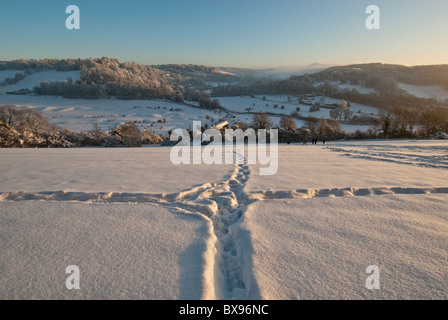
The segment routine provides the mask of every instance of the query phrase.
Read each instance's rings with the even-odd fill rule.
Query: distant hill
[[[359,64],[344,66],[331,67],[313,74],[313,78],[317,81],[337,81],[354,84],[357,84],[373,88],[380,86],[379,82],[391,80],[397,82],[423,86],[434,85],[439,85],[448,90],[448,64],[440,65],[414,66],[409,66],[375,63],[370,64]]]
[[[296,75],[302,75],[315,73],[322,70],[334,66],[330,64],[314,63],[309,65],[303,66],[293,66],[277,67],[258,69],[239,69],[239,73],[242,75],[260,77],[280,79],[285,79],[291,76]]]
[[[129,99],[136,98],[141,99],[162,98],[183,101],[185,94],[193,90],[205,91],[210,88],[209,83],[234,83],[239,81],[242,76],[220,68],[195,65],[179,65],[173,64],[169,65],[147,66],[132,62],[121,62],[116,59],[104,57],[93,59],[53,59],[0,61],[0,71],[9,75],[14,73],[14,77],[7,77],[1,81],[0,85],[4,87],[15,85],[14,89],[19,89],[26,83],[25,79],[33,74],[51,71],[62,72],[69,72],[76,71],[80,72],[80,76],[75,79],[61,79],[57,76],[58,81],[52,82],[50,80],[35,84],[34,92],[41,95],[57,95],[72,98],[101,98],[114,97],[122,99]],[[28,82],[25,87],[30,90]]]
[[[316,63],[302,67],[289,67],[265,69],[255,69],[173,64],[148,66],[132,62],[121,62],[116,59],[104,57],[93,59],[55,59],[0,61],[0,85],[3,91],[11,91],[18,92],[22,89],[33,90],[36,94],[61,96],[69,98],[103,98],[114,97],[120,99],[146,99],[163,98],[180,102],[186,100],[202,100],[207,106],[211,97],[263,94],[289,94],[298,96],[306,94],[316,94],[381,107],[400,103],[407,106],[448,106],[448,65],[416,66],[412,67],[397,65],[376,63],[341,66],[330,66],[320,63]],[[39,83],[34,80],[45,74],[52,78],[44,79]]]
[[[419,66],[411,67],[399,65],[372,63],[330,67],[325,69],[300,75],[293,75],[286,79],[256,79],[250,82],[237,85],[230,85],[213,88],[212,94],[216,96],[257,95],[287,94],[297,96],[301,96],[309,94],[334,98],[363,104],[380,108],[387,108],[391,106],[400,105],[407,107],[448,107],[448,65]]]

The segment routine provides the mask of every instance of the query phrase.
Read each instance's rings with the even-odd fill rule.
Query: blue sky
[[[338,64],[373,62],[394,63],[411,65],[448,63],[448,1],[442,0],[423,1],[419,0],[306,0],[268,0],[161,0],[157,1],[147,0],[68,0],[16,0],[0,2],[0,60],[9,60],[21,58],[81,58],[106,56],[145,64],[188,63],[218,66],[253,67],[303,66],[316,62]],[[381,30],[367,30],[365,26],[365,8],[372,3],[381,9]],[[65,28],[66,13],[65,8],[72,4],[77,5],[81,12],[81,30],[69,30]]]

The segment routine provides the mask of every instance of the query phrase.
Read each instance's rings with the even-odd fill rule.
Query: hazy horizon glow
[[[47,1],[17,0],[0,4],[0,60],[55,58],[67,58],[110,57],[152,65],[173,63],[256,68],[303,66],[318,62],[326,64],[344,64],[377,62],[409,65],[448,64],[448,43],[446,34],[448,30],[448,2],[441,0],[426,2],[419,0],[372,1],[332,0],[300,1],[235,0],[217,1],[211,0],[121,1],[51,0]],[[381,9],[381,30],[366,30],[365,25],[365,8],[373,3]],[[72,4],[79,6],[81,13],[81,30],[66,30],[65,25],[65,8]]]

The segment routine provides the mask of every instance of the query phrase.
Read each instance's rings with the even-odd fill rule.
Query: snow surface
[[[219,113],[212,110],[205,110],[198,107],[196,102],[187,101],[191,106],[170,101],[158,100],[76,99],[65,99],[61,97],[28,95],[9,95],[5,93],[26,89],[31,90],[42,82],[66,81],[69,76],[75,81],[80,79],[80,71],[60,72],[52,70],[34,73],[16,84],[0,88],[0,104],[11,104],[20,107],[26,107],[41,111],[53,124],[76,131],[84,131],[93,130],[94,124],[98,124],[101,130],[110,130],[118,125],[129,121],[134,122],[143,130],[163,134],[178,128],[189,128],[194,121],[201,121],[203,125],[211,126],[227,115],[223,112]],[[278,125],[282,116],[296,112],[297,106],[301,109],[299,113],[305,117],[330,118],[330,109],[322,107],[318,112],[310,112],[310,105],[299,104],[298,97],[290,96],[290,103],[287,95],[268,95],[265,102],[262,96],[251,97],[247,96],[223,97],[218,98],[222,106],[233,113],[229,121],[251,123],[253,115],[247,113],[246,108],[252,108],[251,112],[267,112],[279,116],[271,116],[274,125]],[[351,109],[354,114],[376,115],[378,111],[376,108],[351,102]],[[359,129],[364,131],[372,127],[370,126],[345,124],[341,127],[348,132]],[[0,71],[0,79],[14,76],[16,71],[12,70]],[[326,103],[340,103],[338,99],[324,97]],[[297,127],[303,127],[304,121],[296,120]],[[321,97],[316,96],[314,101],[319,101]],[[273,107],[278,104],[278,108]]]
[[[91,130],[96,122],[102,130],[111,130],[117,125],[128,121],[136,122],[140,129],[163,134],[178,128],[189,128],[194,121],[200,121],[204,125],[212,126],[227,115],[223,113],[218,113],[213,110],[206,110],[163,100],[124,100],[104,99],[100,100],[78,99],[64,99],[60,97],[27,95],[8,95],[0,93],[0,104],[11,104],[21,107],[26,107],[41,111],[54,124],[77,131],[82,130]],[[310,106],[302,105],[295,103],[287,103],[287,96],[267,96],[268,101],[263,101],[261,97],[220,97],[219,99],[222,105],[229,110],[235,112],[235,118],[229,119],[234,123],[238,122],[251,123],[254,115],[246,113],[245,109],[251,106],[253,112],[269,112],[279,115],[270,117],[274,125],[278,125],[282,116],[295,112],[297,107],[301,108],[300,114],[306,117],[313,116],[319,118],[329,118],[329,109],[323,108],[317,112],[309,112]],[[352,102],[351,110],[356,114],[377,114],[377,109]],[[358,130],[365,131],[373,126],[361,125],[341,124],[341,128],[348,132]],[[336,103],[341,101],[335,99],[325,98],[326,103]],[[296,120],[297,127],[302,127],[305,123],[301,120]],[[278,109],[273,108],[275,104],[279,105]],[[270,107],[262,107],[268,103]],[[285,109],[280,109],[283,104]]]
[[[224,71],[220,69],[218,69],[218,73],[220,74],[227,75],[236,76],[236,74],[230,72]]]
[[[351,90],[354,89],[358,91],[359,93],[364,94],[374,93],[375,91],[375,89],[371,88],[367,88],[360,85],[356,85],[344,83],[332,82],[332,84],[337,86],[341,89],[347,89]]]
[[[4,81],[5,79],[10,78],[14,78],[17,72],[24,74],[23,73],[25,72],[22,70],[4,70],[0,71],[0,83]]]
[[[448,196],[444,195],[428,195],[421,197],[414,195],[387,195],[378,199],[370,196],[362,197],[316,198],[301,200],[276,200],[257,202],[246,213],[243,228],[250,230],[252,243],[254,248],[253,265],[255,280],[260,286],[261,298],[281,300],[310,299],[446,299],[448,286],[447,282],[448,206]],[[367,277],[366,268],[371,265],[379,266],[380,273],[380,290],[368,290],[365,285]]]
[[[448,194],[446,157],[448,153],[448,143],[444,141],[398,141],[349,141],[318,145],[280,145],[279,150],[279,170],[275,176],[258,176],[260,165],[250,165],[245,161],[229,166],[206,165],[174,167],[169,164],[170,148],[116,149],[89,148],[69,150],[0,150],[0,165],[5,169],[0,176],[0,298],[5,299],[127,299],[406,299],[447,299],[448,287]],[[72,264],[80,266],[81,290],[72,292],[65,289],[65,268]],[[369,291],[366,287],[366,267],[377,264],[380,271],[380,290]]]
[[[158,100],[124,100],[104,99],[100,100],[78,99],[65,99],[61,97],[27,95],[23,96],[15,95],[0,95],[0,104],[13,104],[19,107],[26,107],[41,111],[54,124],[77,131],[84,130],[92,130],[94,123],[98,123],[102,130],[111,130],[117,125],[121,124],[128,121],[132,122],[137,121],[137,125],[143,130],[145,129],[152,132],[166,134],[169,130],[173,130],[179,128],[187,128],[192,125],[193,121],[201,121],[203,125],[207,124],[210,126],[218,121],[220,117],[224,117],[226,115],[215,113],[214,111],[195,108],[189,106],[168,101]],[[210,119],[205,119],[207,115]]]
[[[301,108],[299,112],[302,116],[307,117],[314,116],[312,117],[330,119],[330,109],[321,107],[320,111],[310,112],[310,106],[308,105],[300,104],[297,97],[290,96],[292,102],[288,102],[288,97],[285,95],[276,95],[270,96],[268,95],[264,101],[262,96],[256,96],[253,98],[249,96],[221,97],[219,98],[220,104],[229,110],[243,113],[247,112],[246,108],[251,108],[251,112],[265,112],[283,115],[289,115],[294,112],[296,112],[297,107]],[[357,103],[351,103],[351,111],[355,114],[364,114],[375,115],[379,112],[377,108],[364,105]],[[323,96],[325,105],[326,104],[340,103],[342,101],[340,100]],[[319,102],[321,96],[316,96],[314,102]],[[245,115],[240,113],[239,117],[244,119]],[[281,109],[282,105],[286,108]],[[278,104],[278,108],[274,107]]]
[[[49,82],[54,81],[58,82],[65,81],[70,77],[71,77],[73,81],[80,79],[81,71],[60,71],[50,70],[46,71],[36,72],[28,76],[24,79],[20,81],[16,84],[3,87],[0,87],[0,93],[3,93],[11,91],[16,91],[22,89],[28,89],[32,90],[35,86],[39,86],[41,82],[47,81]],[[5,79],[11,76],[10,71],[14,73],[12,77],[14,77],[16,72],[20,72],[23,73],[23,71],[13,71],[7,70],[2,72],[6,73]],[[3,74],[0,74],[0,81],[3,76]]]
[[[197,165],[173,165],[170,160],[170,148],[160,147],[141,148],[106,149],[90,148],[68,149],[0,149],[0,167],[9,169],[2,171],[0,178],[0,192],[23,191],[41,192],[50,191],[59,191],[110,192],[114,191],[135,193],[140,192],[159,193],[170,193],[204,184],[210,180],[217,181],[229,174],[233,169],[233,165],[217,165],[212,167]]]
[[[363,188],[392,186],[413,187],[429,187],[434,186],[441,187],[446,185],[447,174],[446,160],[448,156],[448,143],[444,141],[414,141],[410,140],[384,141],[364,141],[330,142],[323,146],[321,141],[319,145],[298,146],[291,148],[284,147],[279,149],[279,166],[278,173],[272,177],[253,175],[246,186],[247,191],[276,189],[276,186],[288,186],[288,189],[352,187]],[[255,172],[260,165],[253,165],[252,167]]]
[[[441,86],[436,85],[430,86],[426,86],[414,85],[403,83],[398,83],[398,86],[402,89],[406,91],[410,94],[420,98],[430,99],[433,98],[437,100],[442,101],[448,99],[448,90]]]
[[[330,82],[333,86],[337,87],[342,90],[344,89],[348,89],[350,90],[354,89],[358,91],[359,93],[364,94],[374,93],[376,89],[372,88],[364,87],[362,85],[358,85],[347,83],[343,83],[335,81],[330,81]],[[324,82],[318,81],[320,82],[315,82],[314,85],[316,87],[321,86],[325,84],[325,82]]]
[[[208,241],[210,237],[208,223],[199,214],[186,214],[174,208],[166,208],[152,204],[120,204],[116,203],[104,204],[42,201],[23,201],[0,203],[1,245],[0,261],[1,279],[0,299],[175,299],[199,299],[207,297],[206,286],[203,275],[200,271],[208,268],[205,254],[209,248]],[[65,281],[69,275],[64,272],[69,265],[77,265],[80,270],[80,290],[69,291],[65,286]]]
[[[385,141],[355,142],[335,142],[327,146],[302,146],[280,147],[280,167],[277,175],[271,177],[251,176],[244,190],[257,202],[248,207],[240,228],[251,235],[253,274],[262,299],[448,299],[448,271],[446,267],[448,260],[448,197],[446,161],[448,154],[448,144],[428,141]],[[364,286],[368,275],[365,270],[369,265],[377,265],[380,270],[380,290],[370,291]]]

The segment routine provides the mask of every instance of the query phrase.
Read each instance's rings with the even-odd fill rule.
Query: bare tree
[[[273,126],[273,122],[272,121],[268,115],[264,113],[253,114],[252,125],[251,123],[252,127],[256,130],[261,129],[269,129]]]
[[[296,128],[296,123],[293,117],[291,116],[283,116],[280,121],[280,123],[279,123],[281,128],[286,131],[295,131],[297,127]]]
[[[347,121],[351,119],[353,115],[353,113],[350,109],[350,108],[346,107],[348,108],[343,109],[342,114],[345,122],[346,121]]]
[[[310,132],[312,136],[316,136],[319,134],[320,120],[315,117],[311,117],[306,120],[305,123],[305,128],[309,129]]]
[[[217,99],[213,99],[211,102],[211,108],[214,109],[220,109],[222,107],[219,100]]]
[[[379,122],[378,124],[383,133],[383,137],[386,138],[390,137],[390,136],[392,132],[392,125],[393,115],[391,107],[380,111],[378,115],[379,117]]]
[[[448,112],[446,109],[438,108],[428,108],[421,112],[420,119],[420,124],[422,127],[422,129],[427,136],[433,135],[440,131],[448,131]]]

